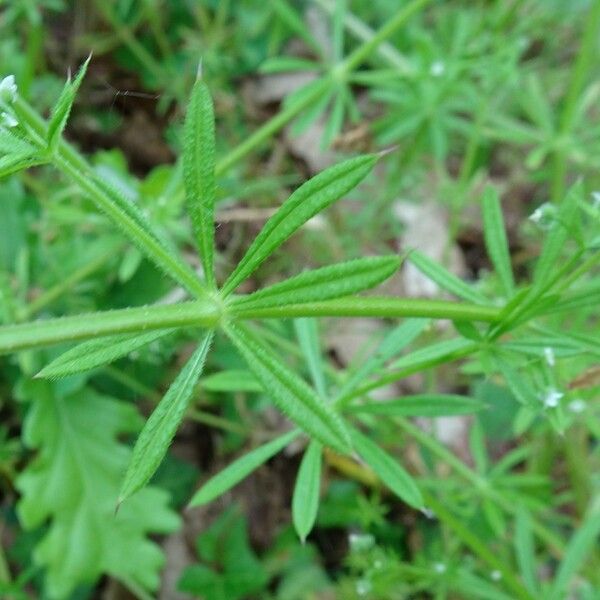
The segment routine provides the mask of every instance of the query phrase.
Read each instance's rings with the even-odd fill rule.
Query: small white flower
[[[11,103],[15,100],[17,92],[17,87],[14,75],[9,75],[0,81],[0,101],[7,103]]]
[[[572,412],[576,414],[582,413],[585,409],[586,408],[586,404],[583,400],[579,399],[573,399],[568,405],[568,409]]]
[[[356,591],[359,596],[363,596],[367,594],[372,590],[372,586],[370,582],[369,581],[365,579],[361,579],[356,582]]]
[[[549,229],[555,224],[557,207],[549,203],[545,203],[541,205],[529,216],[529,220],[531,221],[543,229]]]
[[[553,388],[550,388],[547,392],[543,400],[545,408],[555,408],[559,405],[559,400],[565,395]]]
[[[428,519],[434,519],[436,516],[434,511],[433,510],[426,507],[423,507],[421,510],[422,514]]]
[[[370,549],[375,544],[375,539],[372,535],[368,534],[359,534],[351,533],[348,538],[351,551],[356,552],[364,552]]]
[[[544,356],[546,361],[549,366],[553,367],[555,364],[555,357],[553,349],[550,347],[545,347],[544,350]]]
[[[499,581],[502,577],[501,571],[495,570],[490,573],[490,578],[494,581]]]
[[[16,118],[12,115],[6,112],[2,112],[0,115],[0,125],[8,128],[12,128],[18,126],[18,122]]]
[[[433,567],[435,572],[439,574],[441,574],[445,573],[447,568],[445,564],[441,562],[436,562]]]
[[[433,62],[430,67],[430,72],[431,76],[435,77],[439,77],[443,75],[445,72],[445,65],[443,61],[439,60]]]

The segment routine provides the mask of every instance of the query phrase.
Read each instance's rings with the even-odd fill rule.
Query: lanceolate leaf
[[[305,272],[244,297],[235,300],[234,309],[238,306],[245,308],[261,308],[289,304],[298,304],[342,297],[354,293],[374,287],[389,277],[399,268],[401,260],[397,257],[370,257],[358,259]]]
[[[600,504],[597,498],[590,503],[590,510],[570,540],[551,589],[547,597],[551,600],[560,600],[568,596],[567,591],[570,583],[578,571],[582,568],[590,554],[593,550],[598,548],[598,541],[600,534]]]
[[[190,214],[206,280],[211,287],[215,287],[213,259],[214,247],[215,163],[215,138],[213,105],[209,90],[204,82],[200,78],[194,85],[187,111],[185,126],[185,139],[183,161],[186,198],[188,210]]]
[[[96,339],[80,344],[61,355],[40,371],[35,377],[51,379],[55,379],[82,372],[110,363],[172,332],[172,330],[159,330],[141,334],[127,334]]]
[[[366,177],[375,164],[377,157],[372,155],[366,155],[343,162],[320,173],[297,189],[271,218],[267,222],[223,287],[223,293],[228,294],[235,290],[240,283],[250,276],[261,263],[308,220],[347,193]]]
[[[488,302],[485,297],[455,275],[451,273],[440,264],[436,262],[418,250],[414,250],[409,253],[407,257],[421,272],[432,280],[441,288],[462,299],[475,303],[484,304]]]
[[[497,193],[493,188],[488,187],[483,197],[483,216],[485,241],[488,254],[492,262],[504,289],[506,296],[509,297],[514,293],[514,281],[502,210]]]
[[[425,505],[420,491],[412,477],[399,464],[396,459],[391,456],[372,440],[356,430],[352,430],[352,440],[359,455],[373,470],[387,487],[408,504],[416,508],[420,509]]]
[[[322,447],[320,443],[314,440],[309,445],[302,459],[296,480],[292,502],[292,514],[294,526],[299,537],[304,542],[314,525],[318,510],[321,474]]]
[[[44,164],[47,161],[34,154],[29,155],[27,154],[9,154],[11,155],[4,156],[0,158],[0,179],[17,172],[36,166]]]
[[[146,423],[135,445],[132,458],[126,473],[119,497],[119,504],[147,483],[161,463],[176,432],[184,416],[195,387],[202,372],[206,356],[213,336],[212,332],[206,334],[196,350],[181,371]]]
[[[299,432],[295,429],[245,454],[209,480],[197,491],[190,502],[190,506],[197,506],[209,503],[230,489],[284,448],[298,436]]]
[[[81,68],[73,81],[68,80],[65,85],[58,100],[53,109],[48,127],[47,138],[48,149],[52,152],[55,150],[65,127],[76,95],[87,69],[87,67],[91,59],[91,54]]]
[[[274,354],[252,334],[242,326],[230,324],[226,330],[230,338],[268,394],[285,414],[308,434],[315,437],[326,445],[342,452],[349,452],[350,444],[346,428],[339,414],[321,399],[317,395],[299,376],[285,367],[280,358]]]
[[[355,413],[365,413],[381,415],[411,417],[411,416],[432,417],[469,414],[484,409],[485,405],[479,401],[465,396],[445,394],[421,394],[396,399],[374,402],[370,402],[350,407],[349,411]]]
[[[324,399],[327,393],[319,335],[318,322],[316,319],[306,318],[294,319],[294,325],[297,338],[304,357],[315,388],[320,397]]]

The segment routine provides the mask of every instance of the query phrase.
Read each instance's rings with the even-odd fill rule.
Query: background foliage
[[[176,592],[202,598],[595,598],[600,587],[598,455],[599,180],[598,55],[600,4],[597,0],[432,1],[348,0],[204,2],[15,2],[0,3],[0,450],[1,520],[0,593],[9,598],[175,597]],[[345,298],[385,282],[378,291]],[[97,312],[69,322],[53,319]]]

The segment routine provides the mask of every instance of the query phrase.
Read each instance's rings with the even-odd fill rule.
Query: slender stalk
[[[113,247],[108,251],[98,256],[88,263],[72,273],[68,277],[46,291],[19,311],[18,310],[17,321],[24,321],[30,318],[70,290],[78,283],[100,269],[118,252],[118,248]]]
[[[284,306],[277,306],[265,308],[248,308],[231,306],[230,311],[233,317],[244,319],[261,318],[310,317],[360,317],[405,318],[426,317],[444,319],[489,322],[495,322],[500,314],[500,308],[464,303],[406,298],[365,296],[366,297],[349,297],[331,300]]]
[[[578,56],[574,67],[571,73],[571,77],[560,117],[558,132],[559,139],[569,135],[575,118],[577,103],[587,79],[588,73],[596,58],[596,50],[598,43],[598,33],[600,29],[600,0],[593,0],[591,8],[588,13]],[[566,154],[564,148],[558,147],[554,155],[553,166],[552,189],[551,196],[554,202],[558,202],[563,198],[566,174]]]
[[[111,335],[177,327],[195,327],[212,328],[217,325],[220,318],[220,310],[213,301],[193,301],[172,305],[160,305],[114,310],[47,320],[42,320],[0,327],[0,354],[13,352],[65,342],[81,340]]]

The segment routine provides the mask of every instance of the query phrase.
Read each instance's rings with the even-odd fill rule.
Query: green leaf
[[[306,222],[315,215],[346,194],[368,175],[378,158],[373,155],[367,155],[345,161],[322,172],[298,188],[267,222],[223,286],[222,292],[225,296],[235,290],[239,284],[250,276],[262,262]]]
[[[117,334],[181,327],[214,327],[218,321],[217,309],[211,302],[205,301],[182,302],[175,305],[162,305],[114,310],[53,319],[35,321],[21,324],[0,327],[0,354],[65,342],[81,340]]]
[[[309,445],[302,459],[296,480],[292,501],[292,510],[293,524],[303,543],[315,524],[318,510],[321,476],[322,445],[313,439]]]
[[[373,470],[385,485],[406,503],[418,509],[422,509],[425,505],[420,491],[414,480],[407,471],[402,468],[395,459],[369,438],[353,428],[351,434],[353,443],[359,455]]]
[[[299,344],[307,363],[310,374],[317,393],[324,399],[327,395],[327,391],[324,374],[317,320],[309,318],[294,319],[294,325]]]
[[[234,311],[238,306],[243,309],[252,308],[263,308],[288,304],[300,304],[306,302],[318,301],[346,296],[375,286],[389,277],[400,267],[401,258],[390,255],[389,257],[367,257],[308,271],[243,297],[236,298],[232,307]]]
[[[559,208],[557,216],[544,243],[540,256],[536,264],[533,277],[535,283],[530,293],[536,296],[540,287],[546,286],[548,280],[552,279],[561,255],[569,238],[573,237],[577,214],[577,203],[583,195],[583,186],[581,182],[571,188]]]
[[[231,369],[218,372],[202,378],[199,382],[202,388],[209,391],[218,392],[232,392],[236,391],[255,392],[262,392],[263,388],[250,371],[244,370]]]
[[[213,523],[199,535],[196,545],[198,557],[202,562],[185,568],[177,587],[181,591],[187,592],[195,598],[200,597],[209,600],[243,600],[250,597],[255,598],[264,597],[265,588],[268,583],[270,576],[263,564],[254,553],[248,541],[247,520],[236,507],[230,507]]]
[[[0,179],[29,168],[47,163],[46,159],[41,158],[35,154],[24,154],[14,153],[0,158]]]
[[[158,590],[164,559],[160,547],[148,536],[172,532],[180,526],[180,518],[168,508],[168,493],[151,486],[142,491],[115,516],[114,507],[122,474],[130,455],[130,449],[118,441],[119,436],[138,430],[141,420],[133,406],[98,394],[88,387],[69,395],[58,395],[47,381],[34,381],[26,384],[28,399],[33,400],[25,421],[24,440],[27,447],[38,452],[36,456],[16,480],[21,497],[16,509],[23,529],[36,531],[36,547],[33,553],[35,565],[45,570],[45,598],[70,598],[76,586],[93,585],[102,575],[107,574],[145,590]]]
[[[262,385],[266,393],[272,398],[279,409],[283,412],[297,425],[310,435],[315,437],[324,444],[344,453],[350,451],[350,445],[347,430],[340,416],[331,406],[327,404],[297,375],[283,364],[280,357],[275,354],[245,328],[239,325],[229,324],[226,329],[228,335]]]
[[[598,538],[600,534],[600,504],[597,499],[592,503],[588,513],[570,540],[556,575],[554,583],[548,596],[549,600],[561,600],[568,596],[567,591],[572,579],[583,566],[589,556],[598,546]]]
[[[74,80],[71,83],[70,76],[65,85],[58,100],[53,109],[48,126],[47,135],[47,147],[50,152],[54,152],[57,147],[71,111],[72,105],[91,59],[91,54],[80,69]]]
[[[364,413],[381,415],[410,417],[414,416],[431,417],[469,414],[485,409],[485,404],[477,400],[465,396],[446,394],[422,394],[418,395],[407,396],[393,400],[370,402],[352,406],[348,408],[349,412],[356,413]]]
[[[504,292],[507,297],[511,297],[514,293],[514,281],[508,244],[502,211],[497,192],[494,188],[488,187],[485,191],[483,198],[483,212],[484,234],[487,251],[490,258],[504,289]]]
[[[400,352],[420,335],[429,323],[429,319],[409,319],[388,333],[374,353],[365,361],[364,360],[360,366],[347,380],[339,394],[339,398],[343,396],[363,382],[371,375],[385,364],[389,360]]]
[[[529,592],[535,596],[539,596],[534,540],[530,513],[524,508],[520,508],[516,514],[514,543],[517,562],[522,579]]]
[[[435,283],[442,289],[460,298],[474,303],[483,304],[489,303],[485,297],[445,268],[418,250],[412,250],[407,256],[408,260],[413,263],[415,267]]]
[[[142,334],[128,334],[95,339],[83,343],[62,354],[39,372],[35,377],[50,379],[55,379],[87,371],[114,361],[174,331],[166,329]]]
[[[284,448],[300,434],[295,430],[287,433],[245,454],[216,475],[209,479],[194,495],[190,502],[190,506],[197,506],[209,503],[233,487],[260,466]]]
[[[195,82],[187,110],[185,125],[185,138],[183,160],[184,179],[187,207],[190,214],[206,280],[211,288],[215,288],[214,261],[214,209],[216,189],[215,174],[215,133],[213,104],[207,85],[200,79]]]
[[[472,341],[461,338],[457,338],[435,343],[410,353],[402,357],[390,365],[390,368],[401,370],[410,369],[423,370],[423,369],[463,357],[473,352],[478,348],[478,344]]]
[[[159,467],[184,416],[203,368],[213,335],[210,331],[200,343],[198,347],[176,378],[163,398],[150,416],[135,444],[131,461],[125,475],[119,497],[119,504],[145,485]]]

